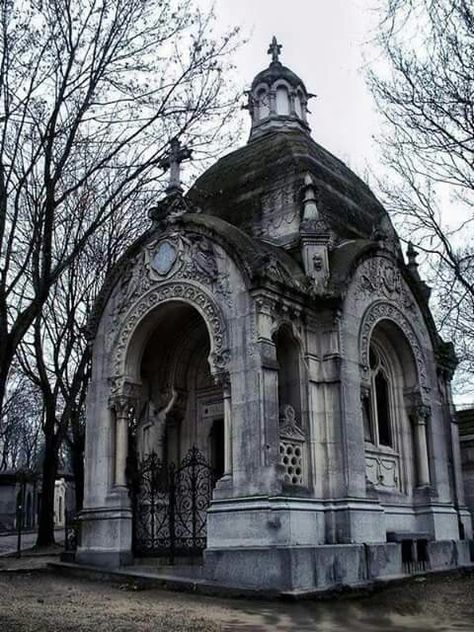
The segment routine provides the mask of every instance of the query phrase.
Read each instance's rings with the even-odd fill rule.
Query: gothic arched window
[[[392,448],[394,447],[393,433],[392,404],[392,395],[393,387],[390,372],[390,368],[383,354],[378,351],[375,345],[371,344],[369,353],[370,371],[370,388],[368,396],[364,400],[364,425],[365,439],[377,446],[382,446]]]

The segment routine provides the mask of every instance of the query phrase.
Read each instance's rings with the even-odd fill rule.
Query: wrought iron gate
[[[206,525],[207,509],[210,503],[215,480],[212,468],[197,448],[193,446],[178,467],[174,464],[165,465],[154,452],[146,456],[137,466],[131,487],[134,516],[133,529],[133,543],[135,556],[168,556],[170,564],[173,564],[176,556],[192,556],[201,553],[206,545]]]

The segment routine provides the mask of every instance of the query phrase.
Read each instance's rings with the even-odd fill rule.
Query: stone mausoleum
[[[200,562],[201,577],[225,585],[288,592],[305,592],[426,569],[443,569],[467,563],[472,520],[464,505],[458,438],[450,387],[456,362],[452,346],[438,336],[428,305],[429,289],[419,277],[414,248],[407,249],[407,264],[387,212],[364,183],[348,167],[312,139],[306,117],[309,95],[302,80],[279,61],[280,47],[274,39],[270,48],[271,64],[254,78],[247,98],[252,127],[247,145],[218,160],[183,196],[178,167],[190,154],[175,141],[163,166],[171,171],[167,195],[150,213],[152,224],[112,271],[90,320],[93,337],[93,377],[88,399],[85,498],[77,563],[117,567],[162,557],[165,563]]]

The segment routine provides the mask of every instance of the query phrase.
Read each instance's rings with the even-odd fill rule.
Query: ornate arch
[[[397,325],[404,335],[410,346],[416,366],[418,380],[422,395],[430,392],[427,378],[426,363],[422,347],[416,334],[410,322],[401,310],[396,306],[390,303],[383,301],[378,301],[369,306],[362,319],[359,336],[359,361],[362,377],[364,381],[368,381],[369,365],[369,349],[371,336],[375,327],[380,321],[387,320],[391,321]]]
[[[145,294],[134,304],[125,317],[120,328],[115,341],[112,362],[112,395],[117,395],[128,389],[137,377],[130,374],[128,365],[129,359],[130,345],[141,323],[148,316],[160,306],[172,301],[178,301],[186,303],[195,308],[203,318],[209,333],[211,348],[208,360],[213,377],[218,378],[227,371],[230,355],[227,342],[227,336],[225,322],[221,311],[207,292],[191,283],[185,282],[169,282],[156,287]]]

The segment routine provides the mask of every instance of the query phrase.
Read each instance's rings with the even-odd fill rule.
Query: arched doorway
[[[224,445],[222,387],[215,384],[209,368],[210,338],[205,322],[195,308],[183,302],[174,301],[161,306],[153,315],[153,321],[143,345],[140,367],[142,390],[141,404],[138,408],[135,425],[131,428],[130,451],[133,460],[131,481],[134,512],[134,549],[137,556],[168,556],[172,562],[176,556],[195,555],[205,548],[207,509],[210,503],[215,482],[223,475]]]

